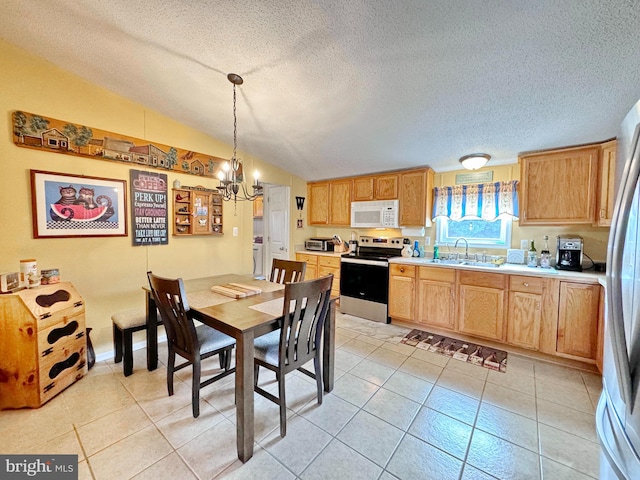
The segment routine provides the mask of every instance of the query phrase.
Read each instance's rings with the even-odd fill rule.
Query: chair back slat
[[[289,282],[299,282],[304,280],[306,269],[306,262],[278,259],[273,259],[270,280],[272,282],[283,284]]]
[[[328,312],[333,276],[333,274],[317,279],[295,283],[291,282],[285,284],[285,291],[283,311],[283,323],[280,340],[280,356],[279,360],[281,365],[286,365],[286,370],[290,371],[298,368],[313,358],[320,344],[324,324]]]
[[[169,279],[156,276],[148,271],[149,284],[158,307],[168,340],[179,354],[191,360],[199,355],[199,345],[195,326],[189,313],[190,309],[187,300],[182,279]]]

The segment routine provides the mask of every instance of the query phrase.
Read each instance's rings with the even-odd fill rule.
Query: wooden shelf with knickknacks
[[[178,188],[173,188],[173,236],[209,235],[223,235],[223,218],[222,195],[215,190],[209,189],[199,186],[191,187],[185,185]]]

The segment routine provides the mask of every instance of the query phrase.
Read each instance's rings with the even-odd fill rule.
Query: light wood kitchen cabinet
[[[329,222],[329,194],[330,190],[329,182],[317,182],[313,183],[308,183],[308,195],[309,199],[308,216],[308,225],[327,225]]]
[[[299,261],[306,262],[306,267],[304,280],[308,280],[318,278],[318,255],[311,254],[305,253],[296,253],[296,260]]]
[[[334,296],[340,296],[340,257],[322,256],[318,255],[317,258],[317,276],[322,277],[330,274],[334,275],[331,294]]]
[[[375,190],[375,178],[372,176],[367,176],[365,177],[357,177],[353,179],[353,194],[352,201],[370,201],[374,200]]]
[[[260,195],[254,200],[253,205],[253,217],[256,218],[262,218],[263,216],[263,195]]]
[[[496,274],[473,271],[459,271],[458,300],[458,330],[471,335],[497,340],[504,340],[505,305],[508,275]]]
[[[456,303],[455,294],[456,274],[455,270],[451,269],[432,267],[418,267],[417,290],[417,303],[418,307],[417,316],[418,323],[434,326],[451,330],[455,330],[455,307]]]
[[[388,317],[410,321],[414,321],[415,312],[416,274],[416,267],[402,264],[390,264],[389,273],[389,288]]]
[[[329,202],[329,225],[344,226],[350,226],[351,201],[352,181],[351,179],[346,179],[344,180],[334,180],[329,182],[330,187]]]
[[[372,176],[356,177],[353,180],[353,194],[352,201],[392,200],[398,199],[398,185],[399,177],[397,173],[385,174]]]
[[[514,345],[535,350],[539,348],[541,322],[542,318],[542,306],[543,278],[537,277],[511,275],[509,281],[509,295],[507,329],[507,342]]]
[[[375,177],[375,191],[374,200],[393,200],[398,198],[398,188],[399,178],[398,174],[390,174],[386,175],[379,175]]]
[[[613,140],[602,144],[600,154],[600,159],[598,171],[598,181],[597,185],[598,189],[595,226],[602,227],[606,227],[610,226],[613,213],[615,198],[615,183],[616,155],[617,141]]]
[[[399,222],[400,226],[408,227],[415,226],[421,227],[431,225],[432,195],[434,172],[429,168],[403,172],[399,174]]]
[[[520,225],[550,225],[593,224],[595,218],[597,170],[600,151],[600,145],[590,145],[590,146],[525,154],[519,157],[521,176]]]
[[[596,359],[598,339],[598,326],[600,314],[600,286],[596,284],[589,284],[560,281],[559,309],[557,337],[557,353],[593,360]]]

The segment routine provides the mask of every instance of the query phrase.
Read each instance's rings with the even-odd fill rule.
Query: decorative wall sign
[[[167,225],[168,221],[167,204],[167,174],[143,171],[130,169],[131,196],[132,240],[133,246],[156,245],[164,245],[168,243],[168,234]]]
[[[58,238],[82,236],[89,237],[114,236],[127,236],[126,205],[126,181],[41,171],[31,170],[31,182],[34,238]]]
[[[208,177],[216,178],[226,159],[189,151],[120,134],[74,124],[68,122],[21,111],[14,111],[12,115],[13,121],[13,141],[17,146],[89,158],[119,162]]]

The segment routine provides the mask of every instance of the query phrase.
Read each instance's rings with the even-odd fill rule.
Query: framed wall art
[[[98,237],[111,236],[127,236],[126,181],[87,176],[31,170],[31,183],[34,238]]]

